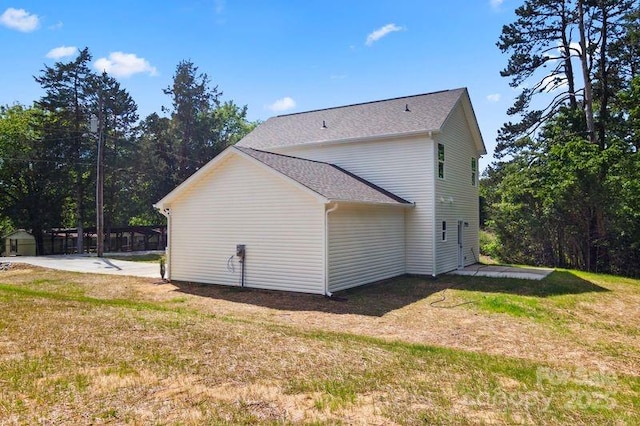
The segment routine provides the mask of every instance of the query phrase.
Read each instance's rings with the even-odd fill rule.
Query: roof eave
[[[400,202],[383,202],[365,201],[355,200],[333,199],[328,199],[327,204],[333,203],[342,204],[368,205],[373,206],[386,206],[406,208],[411,208],[415,207],[415,203],[408,202],[404,203]]]
[[[169,205],[193,183],[196,182],[206,175],[209,171],[215,168],[219,163],[223,161],[233,152],[231,147],[230,146],[214,158],[180,184],[159,201],[152,206],[159,210],[165,209]]]
[[[487,155],[487,150],[482,136],[474,109],[467,89],[465,89],[465,98],[466,102],[463,103],[463,107],[467,115],[471,117],[472,119],[469,127],[473,137],[479,156]]]

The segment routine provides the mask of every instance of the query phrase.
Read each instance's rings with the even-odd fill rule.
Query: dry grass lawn
[[[257,423],[376,424],[595,424],[633,424],[640,416],[640,280],[560,270],[541,282],[473,277],[443,277],[436,281],[405,277],[344,292],[339,302],[318,296],[180,283],[163,283],[150,279],[78,274],[17,265],[0,275],[0,424],[253,424]]]

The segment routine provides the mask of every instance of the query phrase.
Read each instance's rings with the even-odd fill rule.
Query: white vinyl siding
[[[329,291],[333,292],[376,281],[401,275],[405,273],[405,226],[404,219],[405,209],[396,207],[340,205],[336,211],[329,213],[328,255],[329,267]]]
[[[405,209],[406,261],[406,273],[428,275],[433,274],[433,218],[434,154],[433,141],[426,137],[408,137],[400,139],[353,142],[322,145],[272,148],[274,152],[315,160],[333,163],[406,200],[415,203],[415,208]]]
[[[316,293],[324,293],[324,206],[318,199],[284,178],[254,162],[238,155],[232,155],[214,169],[211,174],[202,178],[171,204],[171,217],[170,264],[172,280],[240,286],[241,266],[235,256],[237,244],[246,244],[246,268],[245,287]]]
[[[436,179],[436,223],[438,227],[445,221],[447,222],[447,241],[441,241],[437,244],[436,273],[440,274],[456,269],[458,265],[458,221],[467,222],[468,226],[463,229],[463,259],[465,266],[477,262],[479,243],[478,236],[479,216],[478,185],[472,185],[471,178],[471,158],[478,158],[478,153],[472,139],[462,105],[458,104],[444,125],[441,134],[436,138],[438,143],[443,144],[446,154],[446,179]]]

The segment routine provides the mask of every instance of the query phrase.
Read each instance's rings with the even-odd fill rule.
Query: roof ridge
[[[441,93],[457,91],[458,90],[466,90],[466,87],[460,87],[458,88],[441,90],[437,91],[419,94],[403,96],[385,99],[363,102],[332,107],[322,108],[311,110],[279,115],[270,118],[275,118],[292,116],[305,114],[332,110],[351,107],[365,105],[373,104],[397,100],[413,98],[423,96],[433,95]]]

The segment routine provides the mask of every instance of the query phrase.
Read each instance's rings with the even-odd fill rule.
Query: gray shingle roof
[[[242,147],[236,145],[234,148],[264,164],[326,198],[331,201],[400,205],[411,205],[411,203],[337,166],[327,163],[309,160]]]
[[[237,144],[239,146],[268,150],[269,148],[327,141],[409,133],[423,131],[435,131],[440,129],[461,96],[467,91],[463,88],[431,93],[339,107],[273,117],[264,122]]]

